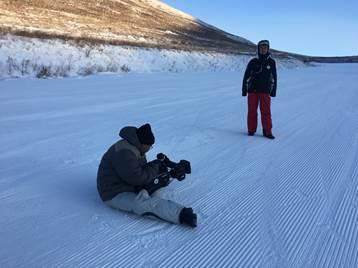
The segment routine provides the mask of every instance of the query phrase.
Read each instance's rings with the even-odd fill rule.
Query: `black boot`
[[[268,133],[264,130],[266,129],[263,129],[263,136],[268,138],[271,139],[275,139],[275,137],[271,134],[273,133]]]
[[[192,208],[183,208],[180,213],[179,216],[179,220],[180,224],[184,224],[188,225],[192,227],[196,227],[197,225],[197,215],[194,213]]]
[[[255,132],[249,131],[248,132],[248,136],[254,136]]]

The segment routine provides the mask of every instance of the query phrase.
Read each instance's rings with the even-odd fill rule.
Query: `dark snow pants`
[[[258,106],[260,106],[261,116],[261,120],[263,129],[265,130],[267,134],[271,134],[272,132],[271,106],[271,98],[269,94],[267,93],[249,93],[248,96],[248,118],[247,116],[248,131],[251,132],[255,133],[257,129],[257,116],[258,118],[257,110]]]

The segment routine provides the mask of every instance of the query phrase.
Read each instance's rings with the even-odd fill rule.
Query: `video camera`
[[[180,181],[184,180],[186,175],[191,173],[191,166],[189,161],[185,160],[180,160],[178,164],[170,160],[169,159],[165,154],[161,153],[160,153],[158,154],[157,155],[157,159],[162,163],[162,167],[161,168],[165,171],[169,172],[170,176]]]
[[[145,187],[150,195],[157,190],[166,186],[171,182],[171,178],[176,179],[180,181],[184,180],[186,175],[191,173],[191,166],[189,161],[185,160],[181,160],[177,163],[171,161],[164,153],[158,153],[156,162],[159,160],[161,164],[159,170],[159,174],[157,178],[155,178],[153,182]]]

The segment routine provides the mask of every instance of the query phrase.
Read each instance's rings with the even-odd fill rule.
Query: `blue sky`
[[[179,9],[228,32],[241,36],[251,41],[256,42],[262,39],[270,39],[273,48],[296,53],[314,56],[335,56],[358,55],[358,0],[314,1],[303,0],[294,2],[289,0],[285,1],[280,0],[264,1],[218,0],[163,0],[163,2],[175,8]]]

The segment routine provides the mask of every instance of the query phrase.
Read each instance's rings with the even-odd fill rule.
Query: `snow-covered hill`
[[[190,73],[131,73],[62,79],[21,79],[0,81],[0,267],[261,267],[358,267],[358,121],[357,98],[358,64],[349,64],[279,70],[278,96],[272,100],[275,141],[265,139],[259,134],[253,137],[246,136],[246,99],[240,96],[242,72]],[[151,122],[157,140],[148,158],[152,159],[159,152],[167,153],[173,160],[188,159],[192,164],[192,174],[181,182],[174,181],[161,195],[193,208],[199,213],[199,227],[191,229],[115,211],[103,205],[96,192],[96,172],[101,156],[108,147],[117,140],[119,129],[126,125],[138,125]]]
[[[141,48],[105,45],[78,44],[73,42],[20,37],[9,35],[0,36],[0,78],[25,77],[35,77],[44,78],[49,77],[82,76],[102,72],[154,72],[215,71],[238,71],[245,68],[251,56],[247,55],[239,55],[210,52],[194,52],[175,50]],[[292,58],[288,58],[284,60],[278,60],[279,66],[290,68],[304,65],[301,61]]]
[[[253,43],[241,37],[233,36],[224,31],[207,24],[185,13],[175,9],[157,0],[75,0],[60,1],[44,0],[6,0],[0,2],[0,31],[25,36],[44,38],[56,38],[66,40],[78,40],[103,44],[129,45],[169,49],[178,49],[190,51],[241,52],[255,52],[255,47]]]

